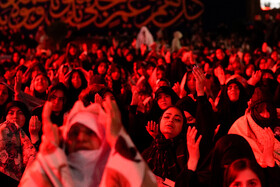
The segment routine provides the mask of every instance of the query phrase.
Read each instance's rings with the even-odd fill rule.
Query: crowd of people
[[[28,186],[33,185],[76,186],[212,186],[218,187],[241,186],[279,186],[280,164],[280,51],[279,42],[267,43],[265,35],[257,40],[263,39],[261,45],[252,45],[248,37],[233,34],[226,36],[219,35],[215,37],[198,32],[187,38],[182,31],[176,31],[173,38],[164,38],[163,32],[151,33],[147,27],[142,27],[136,36],[109,36],[87,41],[72,40],[65,46],[55,50],[46,45],[46,35],[39,31],[31,45],[25,40],[14,42],[13,37],[8,41],[1,41],[0,46],[0,133],[0,167],[1,181],[7,181],[12,185]]]

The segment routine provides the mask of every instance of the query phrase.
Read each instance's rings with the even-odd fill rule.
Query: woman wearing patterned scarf
[[[272,100],[273,98],[266,92],[261,88],[257,87],[254,92],[253,96],[249,102],[249,106],[245,113],[245,115],[241,117],[233,124],[228,133],[231,134],[237,134],[243,136],[249,143],[252,149],[259,164],[263,167],[272,166],[276,163],[276,164],[280,165],[280,143],[275,136],[275,130],[280,127],[277,123],[277,117],[276,108]]]
[[[5,123],[0,124],[0,170],[1,174],[0,177],[2,184],[17,185],[16,183],[20,180],[26,167],[30,163],[34,160],[36,155],[36,151],[30,140],[23,130],[16,123],[8,121],[3,122]]]

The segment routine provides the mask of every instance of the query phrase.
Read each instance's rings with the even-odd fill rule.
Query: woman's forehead
[[[171,107],[167,109],[164,113],[165,114],[170,114],[170,115],[174,114],[175,115],[182,116],[182,114],[180,110],[175,107]]]
[[[13,106],[11,107],[10,107],[9,111],[16,111],[20,110],[21,112],[21,110],[22,109],[17,106]]]
[[[84,130],[88,131],[92,131],[92,132],[94,131],[83,124],[78,122],[74,123],[71,127],[69,132],[72,131],[86,131]]]

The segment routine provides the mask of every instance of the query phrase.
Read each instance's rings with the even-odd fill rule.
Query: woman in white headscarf
[[[151,45],[154,41],[153,37],[151,33],[146,26],[142,26],[144,27],[141,27],[140,31],[137,36],[136,47],[137,50],[140,49],[141,45],[143,44],[147,46],[147,48],[148,46],[150,51],[151,48],[150,47]]]
[[[180,50],[182,46],[181,45],[180,40],[183,36],[183,35],[180,31],[176,31],[173,33],[174,39],[173,37],[171,48],[171,52],[175,52]]]
[[[92,104],[85,108],[82,102],[76,102],[67,119],[60,134],[58,127],[50,122],[51,102],[46,102],[43,112],[43,140],[37,158],[24,174],[19,186],[44,186],[48,185],[57,186],[123,186],[131,186],[135,184],[138,186],[144,185],[151,186],[155,186],[156,182],[154,177],[143,160],[140,154],[135,148],[131,140],[124,130],[121,123],[120,114],[116,104],[110,98],[106,98],[103,105],[104,109],[98,104]],[[122,168],[125,164],[125,169]]]

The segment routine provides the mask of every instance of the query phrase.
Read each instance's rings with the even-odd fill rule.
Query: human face
[[[88,51],[87,46],[87,44],[85,43],[83,43],[82,46],[83,51]]]
[[[63,110],[64,98],[65,100],[64,92],[60,90],[56,90],[51,97],[50,100],[52,103],[52,111],[56,113],[58,112],[58,113],[62,111]]]
[[[205,63],[204,68],[204,72],[209,73],[210,71],[210,67],[209,63]]]
[[[1,84],[0,85],[0,105],[3,105],[7,100],[9,96],[8,93],[8,89],[5,85]]]
[[[154,68],[155,67],[151,66],[147,68],[147,71],[146,71],[149,76],[151,76],[153,72]]]
[[[267,69],[267,64],[266,66],[267,62],[265,59],[261,59],[259,63],[259,69],[263,70],[261,69]]]
[[[99,59],[103,58],[103,54],[102,50],[98,49],[97,52],[97,58]]]
[[[242,171],[240,171],[235,180],[231,183],[229,187],[261,187],[261,183],[260,180],[256,174],[250,169],[246,169]]]
[[[81,87],[82,83],[81,77],[80,76],[78,72],[74,72],[72,76],[71,82],[74,88],[77,89]]]
[[[217,49],[216,52],[216,56],[218,60],[222,60],[223,59],[225,55],[223,51],[221,50],[223,49]]]
[[[75,55],[77,51],[75,47],[71,46],[69,50],[70,55],[74,56]]]
[[[98,49],[98,47],[96,43],[93,43],[92,46],[92,53],[94,53],[95,54]]]
[[[164,65],[164,60],[161,58],[159,58],[157,62],[158,65]]]
[[[164,110],[168,107],[172,105],[172,101],[171,96],[164,93],[160,93],[158,97],[158,102],[157,100],[158,105],[160,108],[160,109]]]
[[[31,74],[32,79],[33,78],[38,74],[42,73],[39,67],[37,66],[35,66]]]
[[[195,123],[196,121],[196,120],[189,112],[185,111],[184,110],[184,114],[186,118],[187,124]]]
[[[14,62],[18,62],[19,60],[19,54],[17,52],[13,54],[13,60]]]
[[[227,89],[227,93],[229,98],[231,102],[236,102],[239,98],[240,91],[238,85],[235,83],[233,83],[229,85]]]
[[[97,72],[101,75],[104,75],[106,73],[107,69],[106,63],[100,63],[97,70],[99,71]]]
[[[255,65],[249,65],[246,70],[246,75],[249,77],[251,77],[254,71],[255,71],[254,66]]]
[[[160,79],[165,77],[165,72],[161,70],[158,70],[156,73],[157,80],[158,79]]]
[[[188,52],[184,51],[182,54],[181,61],[182,59],[182,62],[186,63],[187,62],[189,57]]]
[[[277,77],[277,80],[279,84],[280,82],[280,73]]]
[[[264,42],[262,46],[262,52],[266,53],[267,51],[268,46],[266,42]]]
[[[42,93],[46,91],[49,85],[48,82],[47,78],[43,75],[39,75],[35,78],[34,85],[34,89],[40,93]]]
[[[188,76],[187,81],[187,86],[192,93],[196,91],[196,80],[193,74],[191,72]]]
[[[249,64],[250,62],[251,57],[250,53],[245,53],[244,55],[244,59],[245,65]]]
[[[138,70],[137,68],[137,73],[141,75],[144,75],[146,70],[145,68],[141,66]]]
[[[183,122],[183,118],[182,113],[176,108],[172,107],[168,109],[163,113],[160,123],[160,129],[161,133],[165,136],[166,139],[170,139],[175,137],[180,134],[180,133],[182,130]]]
[[[133,58],[133,55],[129,53],[126,57],[126,59],[128,62],[132,62]]]
[[[267,104],[265,103],[261,103],[256,107],[258,107],[257,110],[258,111],[260,116],[262,116],[262,117],[267,119],[270,118],[270,114],[268,110],[267,109]]]
[[[103,100],[104,102],[106,97],[110,97],[111,100],[115,100],[115,99],[114,95],[110,92],[106,92],[103,97]]]
[[[17,124],[21,127],[23,127],[25,123],[26,118],[25,118],[24,114],[19,107],[13,106],[15,107],[11,107],[8,112],[6,118],[7,121],[13,122]]]
[[[112,72],[111,76],[113,80],[119,80],[121,75],[119,70]]]
[[[278,54],[277,51],[273,51],[271,54],[271,58],[276,62],[278,58]]]
[[[101,145],[101,141],[96,134],[96,133],[84,125],[80,123],[76,123],[70,128],[66,142],[69,153],[75,152],[81,150],[94,150],[99,149]]]

